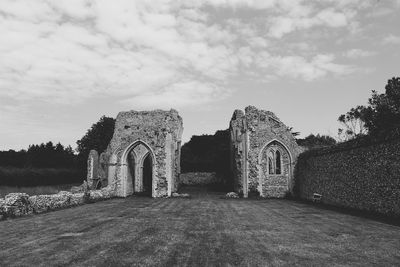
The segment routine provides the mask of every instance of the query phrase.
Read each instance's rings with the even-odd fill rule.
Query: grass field
[[[288,200],[265,200],[221,199],[217,194],[193,194],[192,199],[154,199],[143,197],[132,197],[124,199],[116,199],[38,215],[24,217],[0,222],[0,266],[140,266],[322,266],[400,266],[400,227]]]

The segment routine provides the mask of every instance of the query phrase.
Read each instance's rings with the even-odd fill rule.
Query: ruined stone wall
[[[296,163],[296,159],[302,150],[297,144],[290,131],[272,112],[258,109],[252,106],[247,106],[244,113],[238,110],[234,112],[230,125],[231,138],[232,164],[232,170],[234,174],[235,188],[238,192],[242,192],[245,197],[249,194],[260,194],[265,197],[283,197],[293,189],[293,168]],[[279,142],[287,152],[290,158],[289,162],[285,162],[283,157],[282,165],[288,168],[287,183],[283,185],[277,181],[276,177],[266,176],[262,167],[263,155],[266,151],[268,144],[274,141]]]
[[[233,177],[233,184],[235,192],[241,192],[245,191],[243,182],[245,175],[246,170],[244,169],[245,163],[247,159],[245,155],[247,150],[247,129],[246,122],[243,111],[239,110],[235,110],[232,117],[230,124],[230,149],[231,165],[231,169]]]
[[[158,110],[153,111],[132,111],[119,113],[116,120],[114,135],[107,149],[106,154],[109,159],[108,178],[108,182],[113,184],[119,196],[125,196],[131,193],[129,190],[126,179],[127,170],[126,154],[134,142],[139,142],[145,145],[151,152],[153,163],[153,197],[158,197],[170,195],[172,191],[176,191],[179,168],[180,155],[177,151],[180,147],[181,137],[183,130],[183,126],[182,119],[175,110],[166,111]]]
[[[303,199],[311,200],[314,193],[322,195],[321,202],[327,204],[395,216],[400,216],[400,139],[398,139],[368,145],[364,145],[353,147],[335,147],[306,152],[300,155],[296,169],[295,175],[296,183],[296,195]]]
[[[54,210],[72,207],[107,199],[114,197],[113,192],[108,186],[99,190],[90,190],[74,193],[66,191],[61,191],[57,194],[41,195],[34,195],[30,196],[25,193],[11,193],[6,195],[4,199],[0,197],[0,220],[10,218],[33,214],[38,214]]]

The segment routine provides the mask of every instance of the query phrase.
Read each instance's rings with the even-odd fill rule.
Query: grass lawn
[[[326,210],[302,203],[286,200],[252,200],[220,199],[218,195],[210,194],[194,194],[193,199],[154,199],[143,197],[132,197],[124,199],[116,199],[38,215],[24,217],[0,222],[0,266],[130,266],[134,265],[147,266],[290,266],[296,265],[303,266],[391,266],[400,265],[400,227],[331,210]]]

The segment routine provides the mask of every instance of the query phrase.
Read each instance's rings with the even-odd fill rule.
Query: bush
[[[52,185],[69,184],[76,183],[80,183],[86,178],[84,173],[74,169],[56,169],[44,168],[46,169],[26,168],[0,167],[0,185],[7,186],[31,186]]]

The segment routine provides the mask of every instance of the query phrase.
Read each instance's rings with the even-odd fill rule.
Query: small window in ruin
[[[268,166],[269,174],[274,174],[274,155],[273,151],[269,151],[268,156]]]
[[[129,129],[131,127],[127,125],[126,126],[125,124],[124,129]]]
[[[275,156],[276,162],[276,172],[274,173],[278,174],[281,174],[281,154],[279,150],[277,150],[276,153],[276,158]]]

